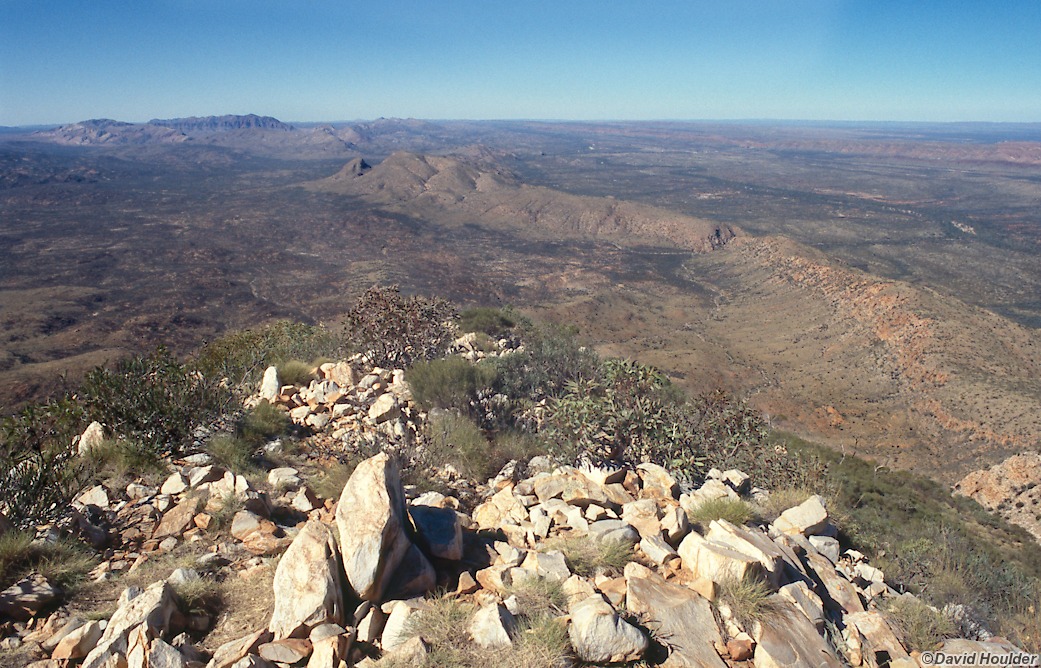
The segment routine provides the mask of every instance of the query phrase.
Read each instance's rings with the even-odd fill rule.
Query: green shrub
[[[705,501],[694,508],[688,513],[691,522],[700,526],[706,527],[714,520],[724,520],[738,526],[743,525],[752,520],[755,515],[753,507],[742,499],[733,499],[724,497]]]
[[[592,349],[581,346],[577,339],[577,329],[555,325],[539,327],[529,325],[523,332],[524,350],[498,358],[494,361],[498,367],[496,390],[516,401],[527,403],[535,403],[547,398],[560,395],[568,382],[576,382],[596,378],[599,372],[600,359]]]
[[[754,578],[747,578],[728,577],[721,579],[717,592],[717,601],[724,603],[730,610],[733,617],[745,631],[751,633],[752,627],[756,621],[760,621],[776,611],[776,605],[770,597],[771,593],[769,586],[765,581]]]
[[[315,378],[314,370],[316,366],[297,360],[293,359],[280,364],[277,368],[279,381],[283,385],[308,386]]]
[[[260,328],[228,333],[203,346],[194,359],[193,367],[209,378],[218,379],[227,378],[233,387],[245,389],[246,393],[253,392],[259,383],[263,373],[268,366],[278,366],[292,359],[317,359],[325,357],[339,358],[341,351],[341,342],[323,327],[282,320]]]
[[[914,651],[927,651],[935,649],[943,640],[957,636],[954,623],[947,617],[916,598],[903,596],[889,600],[884,609],[895,632],[907,649]]]
[[[439,298],[403,297],[397,286],[385,287],[374,286],[365,292],[347,313],[345,320],[345,341],[348,348],[366,354],[372,364],[388,368],[406,368],[416,361],[440,357],[451,341],[454,331],[452,320],[456,309],[447,301]]]
[[[245,439],[229,434],[222,434],[213,435],[205,444],[205,450],[213,457],[214,462],[235,473],[240,474],[252,473],[258,468],[254,458],[255,446]]]
[[[424,411],[433,408],[455,408],[466,411],[471,411],[471,403],[478,399],[478,392],[487,391],[495,381],[496,370],[494,366],[485,364],[474,364],[458,356],[452,356],[446,358],[417,362],[410,367],[406,375],[413,397]]]
[[[87,424],[86,414],[81,404],[69,396],[52,401],[28,406],[16,415],[0,419],[0,510],[17,526],[25,528],[48,521],[62,512],[65,505],[87,480],[87,472],[79,463],[71,443]]]
[[[491,307],[475,307],[461,312],[459,316],[459,328],[463,333],[478,332],[497,338],[506,334],[517,324],[510,311]]]
[[[291,426],[291,422],[286,412],[266,401],[261,401],[258,405],[244,413],[238,423],[236,431],[239,437],[246,442],[256,446],[261,445],[276,437],[286,434]]]
[[[135,441],[160,453],[179,453],[192,442],[193,429],[223,412],[231,398],[229,392],[200,373],[180,363],[162,346],[153,353],[122,360],[112,369],[97,367],[86,375],[81,393],[90,418],[105,424],[115,435]]]

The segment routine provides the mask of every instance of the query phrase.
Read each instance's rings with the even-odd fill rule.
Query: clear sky
[[[411,2],[388,0],[0,0],[0,125],[61,123],[100,117],[132,121],[195,115],[255,113],[292,121],[369,119],[379,117],[502,119],[756,119],[1041,121],[1041,0],[687,0],[647,2],[604,0],[418,0]]]

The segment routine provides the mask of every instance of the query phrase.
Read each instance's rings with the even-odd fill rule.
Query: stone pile
[[[182,632],[199,626],[176,611],[168,582],[157,582],[143,591],[127,590],[115,614],[107,622],[71,620],[42,639],[52,658],[34,665],[55,668],[80,660],[87,667],[257,668],[379,666],[381,656],[419,663],[428,646],[409,620],[430,613],[435,588],[472,606],[473,620],[457,631],[481,646],[507,651],[516,640],[517,618],[528,614],[515,591],[529,581],[556,582],[568,601],[558,613],[578,660],[595,664],[637,661],[664,650],[666,666],[916,666],[920,663],[900,643],[879,603],[899,595],[885,583],[884,574],[854,550],[841,551],[824,501],[816,495],[785,511],[772,524],[741,526],[719,519],[695,526],[689,513],[708,500],[748,494],[748,477],[737,471],[712,471],[704,486],[685,495],[668,471],[650,464],[619,470],[552,468],[544,457],[531,460],[527,479],[506,472],[489,482],[485,499],[467,516],[453,497],[431,492],[407,499],[395,459],[382,453],[359,464],[336,502],[313,508],[294,528],[266,530],[262,509],[235,475],[202,465],[172,476],[155,495],[169,496],[165,510],[149,519],[150,535],[140,542],[162,550],[165,539],[190,540],[209,501],[223,494],[239,494],[251,507],[237,514],[232,530],[255,555],[284,551],[273,580],[274,611],[267,625],[204,655]],[[620,542],[632,548],[632,560],[620,570],[578,574],[567,554],[569,540],[603,546]],[[757,621],[746,621],[721,592],[737,581],[760,582],[767,592],[768,614]],[[1013,652],[1005,643],[957,640],[959,650]],[[89,501],[101,503],[103,490],[88,490]],[[284,481],[298,476],[283,470],[271,475]],[[133,503],[108,502],[117,514]],[[171,579],[198,575],[175,572]]]

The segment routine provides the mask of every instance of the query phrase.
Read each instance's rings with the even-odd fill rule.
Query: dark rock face
[[[248,129],[258,129],[288,131],[294,130],[293,126],[282,122],[272,117],[250,114],[246,115],[230,115],[168,119],[154,119],[149,121],[149,125],[158,126],[174,129],[184,133],[202,133],[221,132]]]

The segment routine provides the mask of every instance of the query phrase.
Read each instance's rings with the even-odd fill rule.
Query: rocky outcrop
[[[1025,452],[1013,456],[987,469],[971,472],[953,487],[956,494],[967,496],[989,510],[997,512],[1010,521],[1024,528],[1041,543],[1041,514],[1037,510],[1041,501],[1041,453]]]

